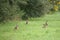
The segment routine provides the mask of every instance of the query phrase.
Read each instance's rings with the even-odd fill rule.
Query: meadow
[[[4,24],[0,24],[0,40],[60,40],[60,12],[55,12],[55,14],[48,14],[47,16],[47,13],[44,17],[36,18],[32,18],[30,19],[28,24],[25,24],[25,21],[11,21],[7,22]],[[45,23],[46,20],[48,20],[48,27],[46,28],[42,28],[44,23]],[[17,23],[18,25],[18,29],[16,30],[14,30],[14,28]]]

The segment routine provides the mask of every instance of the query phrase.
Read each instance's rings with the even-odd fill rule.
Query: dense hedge
[[[40,17],[49,12],[49,10],[50,12],[53,7],[52,4],[54,4],[48,1],[50,0],[0,0],[0,22],[4,21],[7,20],[5,21],[9,20],[13,20],[22,18],[23,19],[27,19],[33,17]]]

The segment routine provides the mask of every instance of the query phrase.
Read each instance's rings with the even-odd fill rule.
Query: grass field
[[[31,19],[29,22],[29,24],[25,24],[25,21],[18,21],[16,22],[17,21],[10,22],[12,21],[5,23],[7,24],[0,24],[0,40],[60,40],[60,13],[58,12],[54,13],[56,14],[49,15],[43,16],[45,17]],[[48,27],[46,28],[42,28],[44,23],[47,19],[48,21]],[[14,30],[14,28],[16,24],[17,22],[19,26],[19,29],[18,30]]]

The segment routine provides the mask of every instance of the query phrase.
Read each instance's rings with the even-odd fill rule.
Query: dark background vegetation
[[[51,12],[60,10],[60,0],[0,0],[0,23],[3,22],[10,20],[21,20],[21,19],[25,20],[29,18],[34,18],[43,16],[44,14],[53,13]]]

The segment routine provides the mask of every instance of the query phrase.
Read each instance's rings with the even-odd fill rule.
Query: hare
[[[28,24],[28,20],[26,20],[26,24]]]
[[[46,28],[48,25],[48,21],[47,21],[43,24],[43,28]]]
[[[18,28],[18,26],[17,23],[14,29],[17,30]]]

